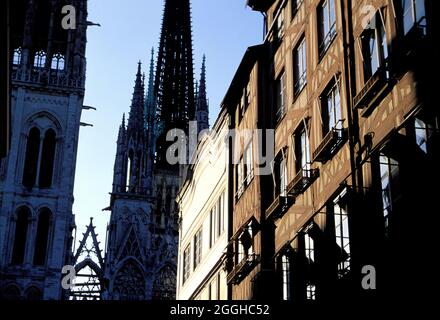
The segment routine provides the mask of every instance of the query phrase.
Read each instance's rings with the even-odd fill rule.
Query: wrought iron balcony
[[[259,255],[254,253],[255,254],[250,254],[245,257],[236,265],[235,266],[228,275],[227,277],[227,281],[228,283],[237,284],[241,282],[260,261],[260,257]]]
[[[365,84],[361,91],[355,96],[353,100],[353,104],[356,109],[363,109],[361,116],[365,117],[369,115],[377,104],[381,95],[386,89],[388,86],[389,77],[389,73],[386,61],[383,66],[378,69]]]
[[[323,163],[330,159],[333,155],[342,145],[345,139],[345,130],[342,128],[338,129],[333,127],[326,135],[323,139],[320,144],[313,153],[313,161],[321,162]]]
[[[266,210],[265,215],[266,215],[266,219],[278,219],[282,217],[287,211],[295,202],[295,198],[294,198],[290,196],[286,196],[278,195],[272,203]]]
[[[291,196],[295,197],[301,194],[318,178],[319,174],[319,169],[314,169],[310,168],[310,163],[300,170],[293,180],[289,184],[287,188],[287,194]]]

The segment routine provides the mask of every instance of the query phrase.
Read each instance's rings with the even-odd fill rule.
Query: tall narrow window
[[[62,54],[58,53],[52,57],[51,66],[51,68],[52,70],[63,71],[65,67],[65,58]]]
[[[39,156],[40,144],[40,130],[35,127],[30,130],[27,142],[25,158],[23,177],[23,185],[27,187],[31,188],[35,185],[36,181],[37,172]]]
[[[35,247],[33,262],[34,265],[44,265],[46,264],[48,244],[48,239],[50,232],[50,225],[51,213],[48,209],[44,209],[39,213],[38,220],[37,232],[36,236]]]
[[[34,58],[34,67],[37,68],[44,68],[46,63],[46,54],[44,51],[40,50],[41,51],[36,52]]]
[[[308,277],[306,285],[306,294],[307,300],[316,300],[316,286],[312,272],[313,268],[313,264],[315,263],[315,244],[313,238],[309,235],[309,231],[312,226],[311,224],[311,226],[307,228],[309,229],[304,235],[305,251],[305,255],[307,262],[309,271],[308,273]]]
[[[283,300],[291,300],[291,259],[292,257],[287,253],[285,253],[281,255],[281,260],[282,282],[282,296]]]
[[[223,209],[223,199],[222,195],[221,195],[218,200],[217,207],[217,235],[219,238],[222,233],[223,229],[222,223]]]
[[[162,225],[162,204],[163,200],[162,195],[161,193],[158,193],[156,201],[156,215],[155,213],[156,219],[155,218],[156,226],[160,228]]]
[[[309,170],[311,161],[310,157],[310,146],[309,139],[306,128],[303,126],[298,132],[295,136],[295,154],[296,162],[295,160],[296,169],[297,174],[301,169],[305,170]]]
[[[246,186],[249,185],[253,177],[254,172],[253,169],[253,145],[251,140],[246,147],[244,151],[244,177]]]
[[[191,270],[191,264],[190,266],[191,258],[191,249],[190,244],[188,244],[184,251],[183,256],[183,282],[184,284],[189,277]]]
[[[307,82],[307,69],[306,46],[306,42],[304,36],[294,51],[294,91],[295,95],[298,95],[300,91],[304,88]]]
[[[54,130],[50,129],[46,131],[45,136],[43,142],[43,146],[40,166],[39,183],[39,188],[47,188],[51,187],[53,179],[54,163],[55,158],[56,140],[56,135]]]
[[[417,146],[426,154],[428,150],[427,145],[428,138],[429,140],[430,131],[424,121],[421,120],[417,118],[415,118],[414,123],[415,134]]]
[[[339,249],[339,253],[337,261],[338,278],[344,278],[350,270],[351,266],[350,234],[349,233],[349,221],[347,212],[346,207],[339,204],[339,196],[333,203],[334,224],[335,230],[335,238]]]
[[[15,49],[14,49],[13,53],[13,57],[12,62],[14,66],[17,66],[21,64],[22,54],[22,50],[20,46],[19,48]]]
[[[127,189],[125,190],[130,190],[129,185],[130,187],[133,182],[132,179],[133,161],[134,160],[133,157],[134,157],[133,152],[131,149],[128,154],[127,161],[126,180],[126,185]]]
[[[243,186],[243,166],[244,168],[243,161],[243,156],[239,161],[239,162],[236,166],[236,200],[238,200],[241,196],[243,192],[244,187]]]
[[[276,25],[275,36],[276,40],[281,40],[284,35],[284,16],[285,12],[284,7],[279,7],[274,13],[274,19],[276,19]]]
[[[285,157],[284,153],[281,153],[277,158],[275,163],[275,167],[276,173],[275,171],[276,187],[275,192],[277,196],[286,196],[287,180],[287,160]]]
[[[245,259],[251,262],[254,258],[254,236],[251,223],[249,223],[244,229],[241,233],[238,238],[239,239],[238,254],[238,263]]]
[[[339,88],[336,82],[330,88],[321,98],[321,103],[323,127],[323,136],[325,136],[330,130],[335,129],[342,129],[342,120],[340,100]]]
[[[169,216],[170,218],[171,210],[171,205],[172,201],[171,190],[169,190],[166,197],[165,202],[165,212],[168,218]]]
[[[193,268],[196,269],[199,264],[200,264],[202,255],[202,228],[200,228],[196,233],[194,237],[194,255]]]
[[[383,154],[380,154],[380,173],[381,177],[382,197],[382,202],[383,206],[382,208],[384,220],[384,225],[387,236],[389,232],[390,221],[390,217],[392,213],[394,204],[399,200],[401,196],[400,187],[400,175],[399,164],[396,160],[389,157]]]
[[[364,80],[367,81],[376,73],[379,68],[385,66],[386,60],[388,56],[388,47],[387,43],[386,32],[384,28],[385,20],[384,22],[385,13],[380,11],[374,16],[373,20],[374,24],[370,25],[370,27],[363,32],[362,37],[362,45],[364,64]]]
[[[336,34],[336,20],[334,0],[324,0],[318,8],[319,35],[319,52],[321,56],[326,52],[330,45]]]
[[[426,27],[425,6],[425,0],[400,0],[402,12],[402,17],[403,31],[405,35],[416,25],[423,28]]]
[[[15,225],[15,232],[13,248],[12,257],[12,264],[22,264],[24,261],[24,259],[26,248],[29,221],[30,217],[30,211],[27,207],[23,207],[18,209],[17,213],[17,219]]]
[[[216,240],[216,222],[215,224],[216,217],[215,208],[213,207],[210,211],[210,248],[213,246]]]
[[[286,101],[286,84],[285,73],[283,70],[276,81],[276,120],[279,121],[283,117],[285,113]]]
[[[435,137],[439,131],[438,126],[436,119],[430,119],[429,122],[418,118],[414,118],[413,126],[413,133],[415,137],[415,141],[417,146],[423,153],[428,154],[433,152],[436,148],[435,141]]]

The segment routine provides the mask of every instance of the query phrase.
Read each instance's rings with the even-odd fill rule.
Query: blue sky
[[[142,61],[144,70],[147,75],[151,48],[157,50],[161,25],[164,0],[89,0],[89,13],[88,20],[101,24],[101,27],[89,27],[87,50],[87,72],[85,105],[96,107],[97,111],[83,111],[82,121],[93,125],[93,127],[81,127],[76,170],[74,212],[78,229],[77,240],[81,238],[90,217],[94,219],[102,249],[104,249],[106,225],[111,212],[101,210],[109,205],[113,176],[113,169],[117,134],[123,112],[129,111],[138,59]],[[193,41],[195,77],[199,77],[203,53],[207,58],[207,88],[210,105],[210,118],[212,124],[215,120],[219,110],[219,106],[247,47],[261,42],[263,29],[262,16],[246,7],[246,0],[192,0]]]

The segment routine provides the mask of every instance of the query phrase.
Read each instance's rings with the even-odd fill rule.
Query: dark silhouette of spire
[[[152,178],[153,174],[153,169],[156,141],[156,132],[157,128],[156,123],[157,118],[156,113],[156,100],[154,94],[154,50],[152,47],[151,53],[150,68],[149,73],[148,86],[145,101],[144,115],[145,117],[145,125],[147,136],[147,152],[146,175],[146,186],[151,193],[153,180]]]
[[[204,54],[203,58],[200,78],[197,90],[196,103],[196,117],[198,128],[198,132],[204,130],[209,129],[209,109],[207,97],[206,86],[206,58]]]
[[[149,122],[155,118],[156,112],[156,108],[154,94],[154,48],[152,48],[151,51],[151,56],[149,73],[148,84],[145,101],[145,108],[144,112],[146,121],[146,126],[148,130],[148,128],[150,124]]]
[[[195,118],[194,86],[192,40],[191,23],[190,4],[190,0],[166,0],[165,3],[155,79],[155,92],[158,120],[157,159],[156,163],[160,166],[166,164],[166,151],[170,143],[166,141],[165,136],[168,131],[172,129],[181,129],[188,133],[189,122]]]
[[[133,95],[132,102],[129,115],[128,125],[127,129],[130,131],[137,130],[144,127],[144,89],[142,71],[141,67],[141,63],[139,60],[135,83]]]

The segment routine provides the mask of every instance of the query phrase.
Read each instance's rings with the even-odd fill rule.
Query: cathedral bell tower
[[[87,0],[69,0],[70,12],[74,17],[75,25],[64,29],[62,23],[64,16],[62,9],[66,2],[62,0],[14,0],[11,4],[11,28],[10,51],[12,85],[11,96],[11,148],[8,156],[0,160],[0,299],[62,299],[66,296],[61,286],[61,267],[72,263],[72,231],[75,226],[72,210],[74,181],[80,122],[84,96],[86,63]]]

